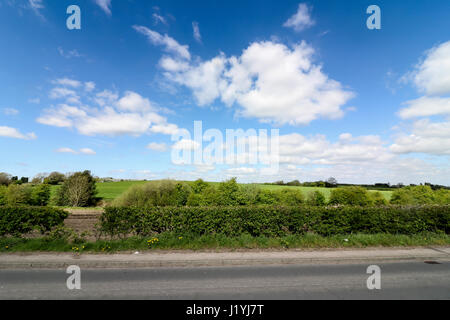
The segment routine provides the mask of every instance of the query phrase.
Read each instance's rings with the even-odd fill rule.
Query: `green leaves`
[[[102,232],[111,236],[119,236],[123,237],[131,235],[151,236],[159,233],[172,232],[183,234],[188,233],[198,235],[222,234],[228,236],[238,236],[244,234],[248,234],[255,237],[259,236],[276,237],[311,232],[326,236],[341,234],[363,233],[370,234],[380,233],[395,234],[416,234],[424,231],[450,233],[450,205],[438,206],[400,207],[396,206],[376,207],[342,206],[333,207],[281,206],[232,206],[210,207],[149,207],[145,208],[131,207],[107,207],[101,218],[100,228]]]
[[[63,210],[47,207],[8,207],[0,207],[0,236],[10,235],[17,236],[29,233],[36,227],[41,233],[50,232],[54,227],[63,225],[64,221],[69,214]]]

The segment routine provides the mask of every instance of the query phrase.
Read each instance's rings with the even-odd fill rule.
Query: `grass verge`
[[[133,237],[120,240],[101,240],[93,242],[78,241],[73,243],[65,239],[38,238],[34,239],[14,238],[0,238],[0,253],[37,252],[63,252],[86,253],[112,253],[124,251],[179,250],[204,250],[225,249],[229,250],[246,249],[295,249],[350,248],[385,247],[400,247],[439,246],[450,245],[450,235],[443,234],[427,233],[412,235],[401,235],[379,234],[370,235],[364,234],[341,235],[326,237],[310,234],[302,236],[296,235],[278,238],[258,237],[252,237],[248,235],[242,235],[238,237],[228,237],[220,235],[195,236],[166,233],[151,238]]]

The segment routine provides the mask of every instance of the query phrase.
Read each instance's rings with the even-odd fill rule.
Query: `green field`
[[[147,181],[121,181],[119,182],[111,182],[99,183],[97,184],[98,196],[107,202],[109,202],[115,199],[123,193],[133,185],[138,185],[147,183]],[[310,192],[319,191],[323,193],[328,200],[332,189],[327,188],[315,187],[288,186],[269,185],[257,184],[260,188],[269,190],[273,190],[283,188],[293,188],[301,190],[305,196]],[[390,200],[393,191],[380,191],[387,200]],[[60,186],[52,186],[52,200],[55,197],[57,190]],[[368,192],[376,192],[370,190]],[[217,182],[212,184],[218,184]]]

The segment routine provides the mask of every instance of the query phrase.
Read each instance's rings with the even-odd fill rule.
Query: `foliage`
[[[8,186],[11,182],[11,175],[8,174],[3,172],[0,172],[0,186]]]
[[[450,190],[442,189],[438,190],[434,190],[429,186],[409,186],[397,190],[393,192],[391,200],[391,204],[406,205],[435,204],[450,204]]]
[[[96,197],[97,192],[96,187],[96,181],[92,176],[90,171],[85,171],[83,172],[78,172],[73,174],[69,177],[66,180],[58,191],[57,198],[57,204],[60,206],[85,207],[91,206],[95,204],[98,199]]]
[[[331,205],[344,205],[365,206],[372,205],[373,201],[369,195],[369,193],[366,189],[361,187],[352,186],[350,187],[346,187],[334,189],[331,192],[329,203]]]
[[[57,172],[52,172],[44,179],[44,183],[52,185],[57,185],[62,183],[66,180],[66,176],[64,174]]]
[[[160,181],[154,181],[141,185],[137,185],[133,186],[113,202],[113,205],[118,206],[140,206],[144,207],[151,206],[183,206],[187,204],[189,197],[192,193],[192,189],[189,185],[171,180],[164,180]]]
[[[131,235],[148,236],[165,232],[173,232],[183,234],[188,233],[196,235],[221,234],[228,236],[235,236],[246,234],[254,237],[261,236],[275,237],[293,234],[304,234],[311,232],[324,236],[359,233],[372,234],[376,233],[397,234],[416,234],[422,232],[450,233],[450,206],[389,207],[362,207],[356,206],[316,207],[294,206],[296,207],[276,206],[194,207],[107,207],[100,219],[100,229],[104,234],[123,237]]]
[[[307,205],[312,206],[322,206],[326,205],[326,199],[322,192],[318,191],[313,191],[315,192],[310,192],[306,201]]]
[[[47,207],[8,206],[0,206],[0,236],[10,235],[19,236],[30,232],[36,228],[42,233],[49,232],[55,227],[62,226],[68,215],[65,211],[58,209]]]

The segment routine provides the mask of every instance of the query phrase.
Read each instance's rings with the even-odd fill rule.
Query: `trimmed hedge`
[[[68,216],[68,213],[63,210],[49,207],[19,207],[0,206],[0,236],[4,236],[9,235],[18,236],[29,233],[34,229],[38,229],[42,233],[49,232],[55,227],[63,225],[64,221]]]
[[[449,234],[450,230],[450,206],[438,206],[398,207],[394,206],[380,207],[357,207],[353,206],[321,207],[246,206],[226,207],[151,207],[147,208],[127,207],[107,207],[100,219],[100,231],[106,235],[123,237],[131,235],[147,236],[165,232],[200,235],[213,234],[221,234],[229,236],[237,236],[243,234],[249,234],[253,236],[283,236],[291,234],[302,234],[310,232],[326,236],[340,234],[362,233],[373,234],[377,233],[396,234],[414,234],[427,231]]]

